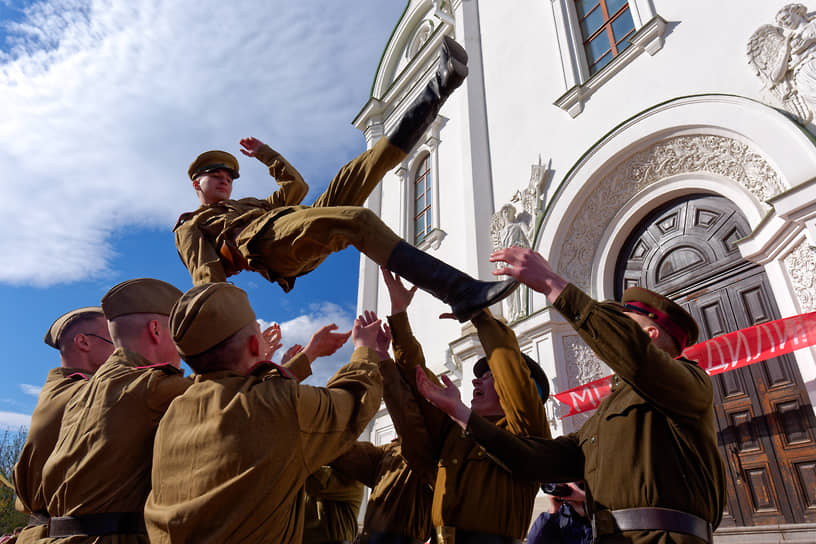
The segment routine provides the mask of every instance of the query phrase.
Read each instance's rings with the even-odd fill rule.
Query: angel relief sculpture
[[[542,210],[542,197],[551,171],[548,166],[543,165],[539,157],[539,163],[532,165],[530,181],[527,188],[516,192],[511,201],[500,208],[499,212],[494,214],[491,219],[489,228],[493,250],[515,246],[526,248],[530,248],[534,236],[535,222],[537,216]],[[503,301],[503,308],[505,317],[510,323],[527,315],[527,309],[523,302],[526,298],[527,289],[522,286]],[[517,204],[522,208],[519,212]]]
[[[807,8],[802,4],[788,4],[780,9],[776,16],[776,21],[779,26],[763,25],[754,32],[747,44],[747,56],[757,75],[765,85],[789,112],[797,116],[806,123],[813,119],[816,108],[816,17],[808,17]]]

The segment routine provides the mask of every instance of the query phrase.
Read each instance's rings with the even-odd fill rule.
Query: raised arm
[[[240,140],[241,151],[244,155],[257,158],[269,168],[269,173],[278,183],[280,188],[266,199],[272,207],[300,204],[308,192],[308,186],[300,174],[283,156],[253,136]]]
[[[550,437],[543,401],[540,397],[529,368],[523,358],[514,332],[508,327],[494,318],[486,309],[471,320],[476,328],[494,379],[494,386],[506,418],[508,430],[516,434]]]
[[[380,466],[385,453],[383,449],[368,442],[356,441],[348,451],[330,463],[331,466],[339,472],[362,483],[370,488],[374,488],[379,478]]]
[[[191,275],[194,285],[226,281],[227,275],[215,248],[210,240],[205,237],[196,225],[194,220],[188,220],[177,225],[175,229],[175,236],[176,246],[179,256]]]

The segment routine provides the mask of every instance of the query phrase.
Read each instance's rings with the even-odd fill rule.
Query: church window
[[[575,0],[577,14],[579,18],[585,53],[590,74],[596,73],[630,45],[628,39],[634,32],[635,28],[628,2],[617,0]]]
[[[414,177],[414,240],[416,244],[422,242],[426,236],[430,233],[433,227],[432,208],[433,204],[432,193],[432,183],[430,159],[430,155],[426,154],[418,164]]]

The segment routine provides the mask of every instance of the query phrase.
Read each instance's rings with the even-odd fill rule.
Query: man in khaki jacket
[[[195,284],[226,281],[227,277],[243,270],[258,271],[270,282],[278,282],[286,292],[293,289],[295,278],[313,270],[330,254],[353,245],[375,262],[402,276],[451,306],[459,321],[466,321],[481,310],[510,294],[517,285],[513,279],[496,282],[479,281],[403,241],[372,211],[361,206],[386,173],[406,157],[433,121],[445,100],[463,81],[467,73],[467,53],[452,39],[444,37],[437,73],[397,124],[369,150],[345,165],[330,183],[326,191],[310,206],[299,205],[306,192],[306,185],[298,171],[278,153],[256,138],[241,139],[243,154],[260,159],[280,184],[280,189],[265,200],[250,198],[230,200],[233,180],[239,177],[238,163],[234,156],[224,151],[208,151],[198,156],[189,167],[188,173],[201,205],[197,210],[181,215],[174,229],[177,249]]]
[[[67,405],[57,443],[43,470],[43,487],[51,517],[49,536],[71,544],[83,542],[107,543],[146,543],[147,539],[142,508],[149,492],[154,434],[159,421],[172,400],[192,383],[180,373],[180,359],[170,334],[168,319],[171,307],[182,293],[176,287],[159,280],[143,278],[121,282],[103,296],[101,303],[116,349],[83,388]]]
[[[635,286],[625,290],[621,303],[597,302],[554,272],[540,253],[515,247],[494,252],[490,260],[507,263],[496,270],[496,274],[511,274],[534,290],[543,293],[601,359],[617,373],[612,379],[612,392],[577,432],[551,440],[517,437],[503,431],[469,410],[458,398],[458,391],[449,381],[442,390],[420,376],[420,387],[425,395],[464,428],[472,437],[505,464],[516,478],[552,482],[586,479],[587,487],[587,512],[593,517],[594,535],[598,542],[648,544],[713,542],[711,533],[721,520],[725,497],[724,467],[718,451],[713,406],[713,384],[699,365],[680,356],[685,347],[697,341],[698,327],[687,311],[666,297]]]
[[[47,537],[48,525],[47,499],[44,495],[42,484],[42,470],[57,441],[65,406],[114,350],[107,324],[101,307],[86,307],[74,310],[61,316],[50,326],[44,338],[46,344],[58,350],[60,354],[60,367],[50,370],[33,413],[25,444],[14,468],[14,482],[17,499],[17,509],[30,515],[29,525],[20,532],[17,543],[31,543]]]
[[[425,431],[432,438],[431,451],[438,462],[431,513],[432,522],[436,529],[438,542],[463,544],[487,542],[520,542],[527,533],[538,488],[538,483],[516,479],[502,466],[487,456],[483,448],[454,425],[444,412],[426,403],[422,409]],[[486,355],[474,365],[474,392],[470,407],[488,420],[516,435],[550,437],[544,403],[549,391],[548,379],[536,362],[521,353],[515,334],[486,310],[471,319]],[[403,287],[400,281],[385,270],[384,275],[392,303],[392,314],[389,323],[394,340],[395,361],[417,396],[417,376],[430,381],[421,347],[411,332],[406,310],[414,293]],[[400,436],[404,447],[414,437],[407,431]]]
[[[301,542],[303,530],[303,488],[307,477],[349,447],[377,411],[381,397],[381,379],[376,364],[384,355],[378,341],[380,321],[356,320],[351,336],[356,348],[349,364],[340,369],[324,388],[301,385],[287,370],[262,359],[264,340],[245,292],[227,283],[211,283],[193,287],[178,302],[171,317],[171,328],[180,353],[196,374],[194,384],[172,404],[157,430],[152,478],[153,488],[144,511],[151,542],[240,543]]]

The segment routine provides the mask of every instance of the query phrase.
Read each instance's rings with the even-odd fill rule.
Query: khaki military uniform
[[[402,455],[399,439],[381,446],[376,446],[368,442],[358,442],[344,455],[332,462],[334,468],[370,487],[371,491],[365,514],[362,542],[366,542],[367,535],[382,533],[405,535],[422,542],[431,534],[432,527],[430,513],[433,494],[432,481],[433,473],[429,474],[411,468]]]
[[[42,473],[44,464],[52,452],[57,441],[66,404],[87,381],[90,375],[86,371],[67,368],[54,368],[49,371],[46,381],[40,393],[37,405],[33,413],[25,444],[14,468],[14,481],[18,510],[28,513],[37,513],[47,518],[47,499],[44,495],[42,485]],[[47,524],[34,524],[23,529],[16,540],[20,543],[31,543],[47,536]]]
[[[120,348],[116,350],[66,406],[63,421],[55,449],[43,468],[43,492],[48,501],[48,511],[53,517],[76,516],[114,512],[141,512],[151,486],[150,474],[152,461],[153,439],[158,423],[171,401],[190,386],[191,380],[182,376],[181,371],[169,365],[155,365],[140,355]],[[121,534],[99,537],[72,536],[58,540],[67,543],[91,542],[120,543],[148,542],[145,534]]]
[[[157,431],[152,479],[153,488],[145,508],[145,517],[151,542],[240,543],[301,542],[304,521],[303,488],[307,477],[349,447],[377,411],[381,398],[381,378],[376,366],[379,357],[373,349],[357,348],[349,364],[338,371],[325,388],[298,385],[296,380],[269,373],[261,366],[248,377],[228,370],[196,376],[192,387],[174,402]]]
[[[554,304],[601,359],[615,371],[611,393],[578,432],[552,440],[522,440],[503,432],[474,414],[469,422],[470,434],[512,469],[516,477],[542,481],[569,481],[585,479],[589,489],[589,511],[604,523],[603,511],[639,507],[664,507],[693,514],[717,526],[721,519],[725,497],[723,464],[717,449],[712,382],[703,370],[691,361],[675,359],[655,346],[635,321],[621,313],[620,306],[596,302],[574,286],[568,285]],[[701,541],[690,535],[660,531],[638,531],[601,536],[601,542],[665,543],[669,542],[695,544]]]
[[[258,271],[270,281],[277,281],[286,292],[292,289],[295,278],[314,269],[331,253],[353,245],[383,265],[392,249],[400,239],[381,224],[370,210],[360,207],[382,177],[405,157],[405,153],[382,137],[375,146],[344,166],[312,206],[298,206],[308,188],[299,173],[279,154],[265,145],[255,156],[269,167],[270,174],[279,182],[280,189],[265,200],[250,198],[220,201],[181,215],[174,229],[177,249],[195,284],[225,281],[227,277],[245,269]]]
[[[538,485],[534,482],[517,479],[485,454],[485,450],[440,411],[426,404],[423,409],[428,435],[436,440],[432,450],[437,453],[438,463],[432,507],[432,523],[437,527],[448,526],[460,531],[471,531],[523,539],[529,526]],[[505,415],[495,420],[496,425],[518,435],[550,436],[544,407],[526,364],[523,360],[514,333],[485,310],[472,320],[479,334]],[[394,343],[395,358],[406,380],[415,388],[414,368],[425,364],[421,348],[411,332],[406,313],[389,317]],[[410,433],[403,436],[403,443],[410,441]]]
[[[331,468],[327,466],[319,469],[307,478],[305,485],[306,492],[304,506],[305,516],[303,544],[320,544],[342,542],[351,542],[356,537],[358,529],[357,519],[363,498],[364,488],[362,483],[339,474]]]

